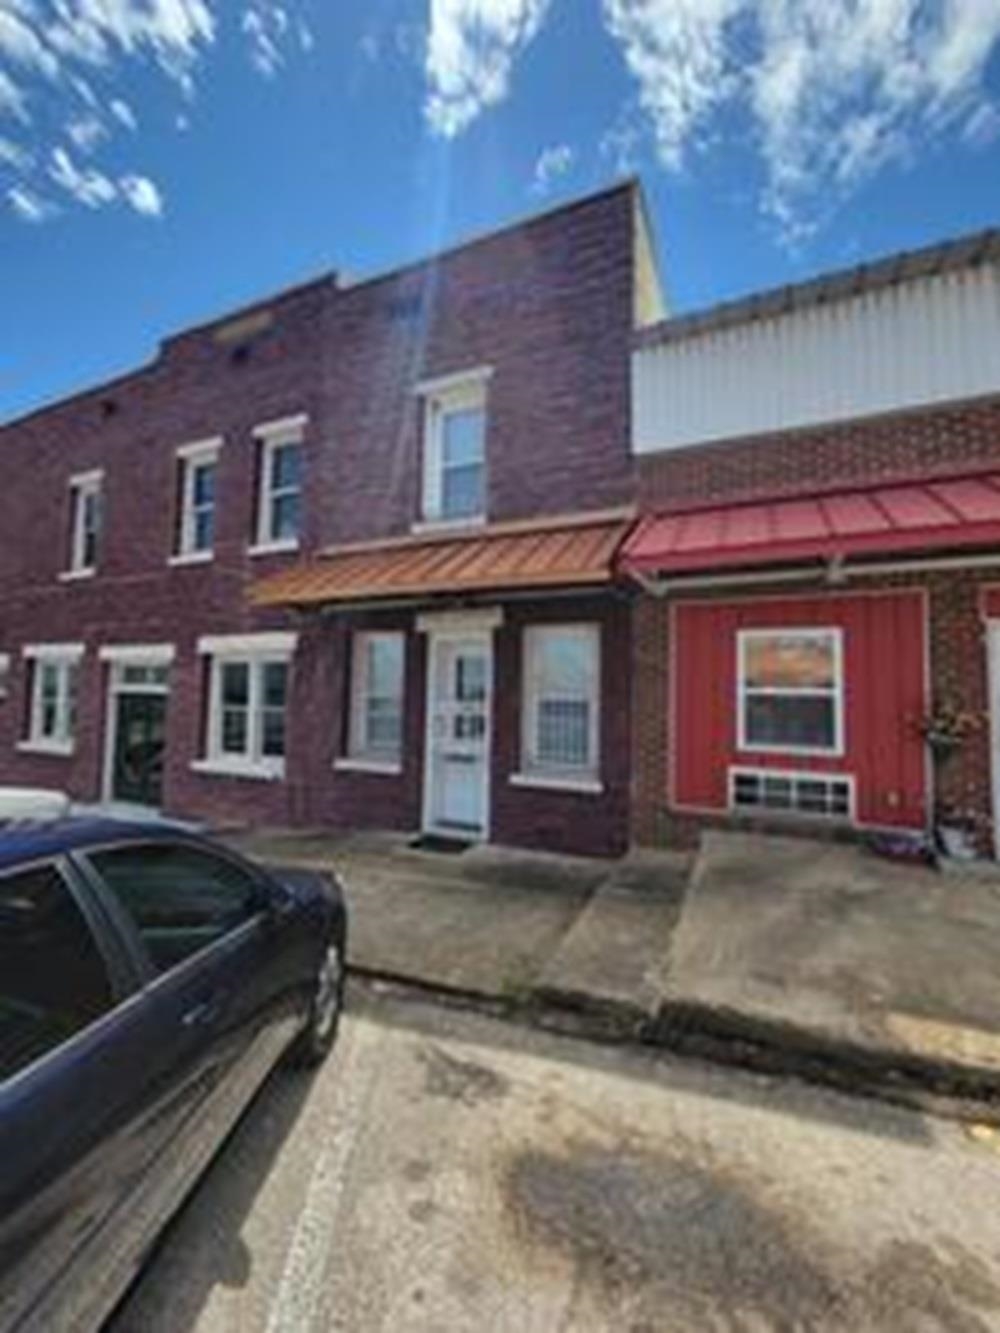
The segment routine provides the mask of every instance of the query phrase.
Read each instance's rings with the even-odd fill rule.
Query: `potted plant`
[[[952,756],[963,744],[970,735],[982,725],[982,714],[962,707],[949,699],[936,702],[930,711],[918,719],[917,728],[936,763],[940,763]]]

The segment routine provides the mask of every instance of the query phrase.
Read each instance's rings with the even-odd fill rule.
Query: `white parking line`
[[[363,1020],[343,1025],[340,1040],[348,1059],[339,1059],[333,1100],[323,1107],[322,1144],[308,1184],[302,1209],[295,1225],[268,1320],[267,1333],[306,1333],[313,1328],[324,1286],[325,1271],[340,1215],[340,1202],[356,1142],[356,1127],[368,1123],[362,1108],[371,1100],[381,1064],[374,1026]]]

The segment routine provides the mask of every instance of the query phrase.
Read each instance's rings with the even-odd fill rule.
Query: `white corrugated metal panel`
[[[992,263],[931,276],[765,318],[675,338],[638,349],[633,355],[633,449],[637,453],[680,448],[709,441],[836,421],[1000,391],[1000,267]]]

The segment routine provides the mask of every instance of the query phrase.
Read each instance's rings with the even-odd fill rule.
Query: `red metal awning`
[[[890,554],[1000,546],[1000,471],[916,483],[861,487],[812,497],[745,503],[649,516],[641,521],[624,545],[619,562],[627,573],[676,574],[755,567],[849,556],[882,556]]]

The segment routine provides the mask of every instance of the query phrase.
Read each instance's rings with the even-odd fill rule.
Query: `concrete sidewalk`
[[[607,1037],[633,1039],[910,1100],[1000,1098],[1000,879],[951,875],[886,862],[858,847],[737,833],[708,833],[696,858],[670,853],[634,853],[618,863],[473,846],[457,854],[415,849],[404,836],[257,831],[228,837],[231,844],[269,864],[336,869],[346,885],[351,917],[349,964],[357,973],[488,1003],[533,1021]]]
[[[902,1081],[910,1077],[946,1088],[1000,1088],[1000,878],[974,873],[942,874],[920,867],[890,863],[859,847],[750,834],[711,832],[704,837],[672,944],[662,997],[661,1028],[682,1026],[797,1053],[804,1060],[838,1061],[859,1071],[880,1067]]]
[[[613,862],[473,845],[459,854],[418,850],[402,835],[358,834],[342,837],[265,831],[227,837],[232,846],[269,864],[335,868],[345,884],[350,910],[349,963],[355,970],[371,975],[481,997],[528,1004],[537,999],[614,1016],[620,1026],[635,1027],[653,1015],[660,995],[650,976],[663,962],[691,858],[657,854]]]

